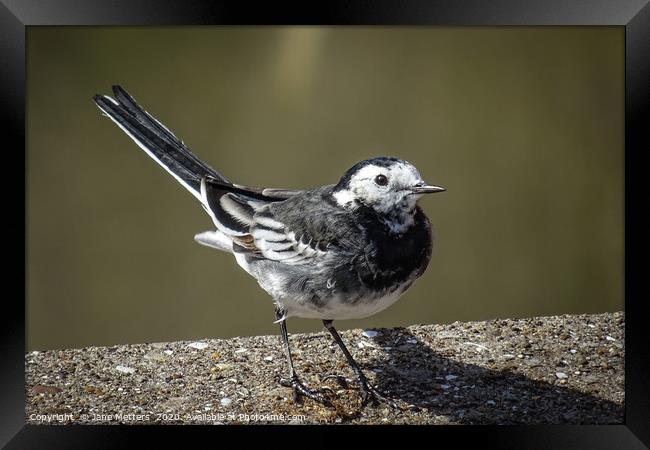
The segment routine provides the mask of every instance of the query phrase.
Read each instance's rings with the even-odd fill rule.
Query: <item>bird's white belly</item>
[[[281,303],[286,311],[286,317],[295,317],[331,320],[359,319],[371,316],[387,308],[396,302],[406,290],[410,283],[405,283],[392,292],[384,295],[376,294],[371,297],[361,299],[353,303],[347,302],[344,297],[337,295],[333,296],[320,306],[312,302],[299,299],[288,298],[282,299]]]
[[[352,301],[348,297],[336,291],[336,283],[327,282],[327,288],[331,290],[331,295],[324,298],[314,298],[312,292],[299,292],[286,289],[286,275],[276,271],[269,265],[253,267],[247,262],[244,254],[235,253],[235,258],[241,267],[256,278],[259,284],[274,300],[284,311],[284,318],[295,317],[329,320],[359,319],[371,316],[389,307],[397,301],[401,296],[412,284],[415,278],[409,278],[391,289],[381,292],[374,292],[370,290],[363,296]]]

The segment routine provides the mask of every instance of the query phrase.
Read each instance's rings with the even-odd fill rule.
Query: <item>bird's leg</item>
[[[398,405],[392,400],[379,393],[378,391],[369,384],[367,378],[350,353],[336,330],[332,324],[333,320],[323,320],[324,325],[330,333],[344,354],[349,364],[356,373],[360,387],[362,400],[362,406],[365,406],[371,398],[375,404],[379,401],[385,403],[394,408],[398,408]]]
[[[331,406],[331,402],[320,395],[314,392],[303,385],[296,374],[294,368],[290,349],[286,324],[286,319],[284,319],[284,312],[279,306],[276,310],[276,319],[280,321],[281,336],[286,353],[289,367],[289,378],[280,378],[280,385],[293,388],[294,401],[298,402],[301,396],[307,397],[327,406]]]

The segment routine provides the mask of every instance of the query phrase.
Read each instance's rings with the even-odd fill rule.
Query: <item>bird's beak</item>
[[[428,185],[420,184],[422,185],[417,185],[410,188],[411,192],[415,194],[425,194],[441,192],[445,191],[446,189],[442,187],[436,186]]]

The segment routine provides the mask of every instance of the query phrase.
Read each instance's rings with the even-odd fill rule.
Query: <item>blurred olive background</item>
[[[400,301],[386,311],[362,321],[338,321],[340,328],[373,327],[618,310],[623,309],[624,33],[622,27],[499,28],[305,27],[29,27],[27,34],[27,342],[28,350],[277,333],[271,298],[226,254],[197,245],[193,234],[213,227],[199,203],[96,108],[91,99],[95,93],[110,93],[111,84],[121,84],[208,163],[234,181],[255,186],[298,188],[334,183],[356,161],[379,155],[396,155],[414,163],[427,181],[447,187],[449,191],[420,201],[434,225],[437,241],[428,271]],[[289,332],[321,330],[318,320],[291,319]]]

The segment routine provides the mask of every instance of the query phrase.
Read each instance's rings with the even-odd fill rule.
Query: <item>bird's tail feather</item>
[[[217,180],[226,185],[230,184],[226,178],[201,160],[190,151],[188,147],[160,122],[143,109],[128,92],[119,86],[113,86],[113,93],[116,99],[103,95],[96,95],[93,99],[102,112],[112,120],[144,150],[150,156],[164,168],[197,198],[201,201],[201,179],[208,177]]]
[[[231,251],[226,240],[240,238],[249,234],[249,227],[256,211],[269,202],[283,201],[304,191],[297,190],[247,187],[229,182],[225,177],[202,161],[190,151],[188,147],[160,122],[141,107],[131,95],[119,86],[113,86],[114,98],[103,95],[95,95],[93,99],[102,112],[112,120],[148,154],[196,197],[213,220],[219,231],[210,235],[203,233],[197,236],[197,241],[202,244]]]

